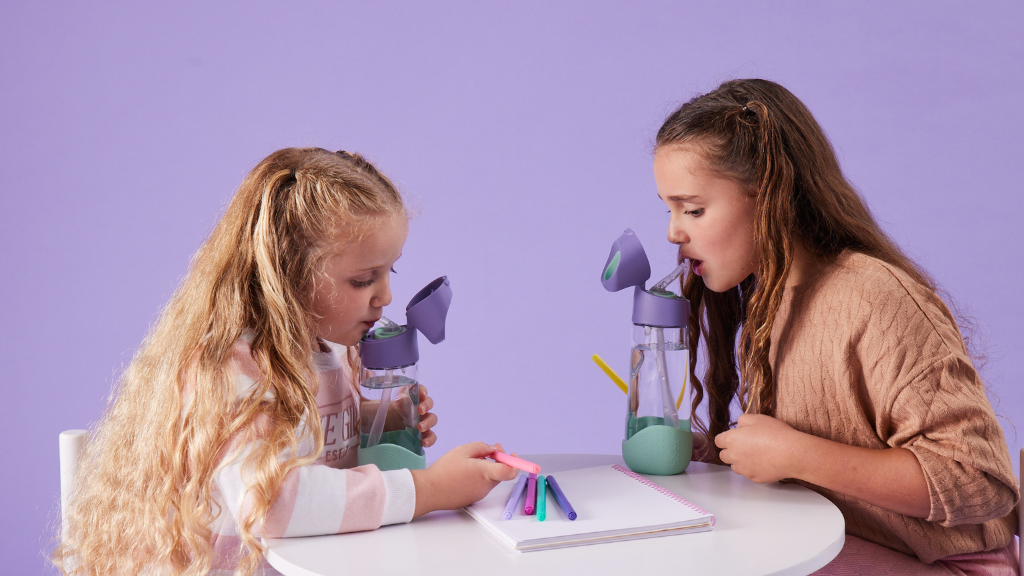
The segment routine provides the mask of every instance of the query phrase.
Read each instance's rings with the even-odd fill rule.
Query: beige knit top
[[[845,251],[819,275],[786,291],[773,328],[770,360],[777,385],[776,417],[798,430],[838,442],[869,448],[903,447],[913,452],[922,465],[932,505],[928,519],[909,517],[827,489],[800,482],[834,502],[844,515],[847,533],[916,556],[926,563],[951,555],[1006,547],[1015,532],[1018,492],[1004,435],[956,327],[929,298],[930,292],[901,271],[866,255]]]

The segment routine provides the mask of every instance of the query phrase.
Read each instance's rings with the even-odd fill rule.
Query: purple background
[[[674,249],[665,240],[667,220],[651,176],[651,144],[662,119],[681,102],[732,77],[765,77],[781,82],[804,100],[832,138],[844,169],[890,234],[975,318],[990,361],[983,372],[1016,462],[1024,437],[1013,426],[1024,422],[1022,307],[1022,184],[1024,5],[1008,1],[972,5],[922,2],[637,3],[437,3],[431,7],[390,3],[307,3],[284,9],[269,3],[187,2],[164,6],[7,3],[0,25],[0,159],[2,164],[0,358],[3,388],[2,555],[5,574],[42,573],[58,499],[57,433],[88,426],[102,414],[112,383],[185,272],[190,256],[209,232],[241,178],[265,155],[284,146],[312,145],[363,152],[391,176],[419,210],[394,282],[396,320],[413,293],[440,273],[450,276],[454,292],[447,341],[435,347],[422,341],[421,375],[437,402],[439,440],[431,459],[458,443],[481,439],[521,452],[617,452],[622,437],[623,397],[588,359],[596,352],[624,372],[630,339],[628,294],[607,294],[597,282],[610,242],[626,227],[634,228],[648,249],[656,277],[672,269]]]

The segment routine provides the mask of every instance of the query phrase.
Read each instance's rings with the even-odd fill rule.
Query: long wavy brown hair
[[[190,270],[120,378],[107,411],[90,436],[77,473],[76,489],[64,514],[69,526],[60,536],[51,560],[65,575],[206,574],[213,564],[211,523],[221,512],[214,503],[214,476],[230,444],[250,444],[244,465],[253,471],[255,505],[237,526],[246,552],[237,573],[252,574],[262,562],[259,531],[288,471],[317,459],[324,442],[316,404],[316,381],[311,372],[311,355],[317,334],[311,305],[315,279],[330,246],[350,241],[380,219],[404,214],[404,203],[392,183],[360,155],[313,148],[287,148],[269,155],[245,178],[213,232],[193,257]],[[238,398],[229,361],[232,345],[245,329],[255,333],[250,350],[264,377],[246,398]],[[313,451],[281,461],[280,454],[298,454],[297,446],[312,439]]]
[[[805,105],[787,89],[774,82],[758,79],[726,81],[715,90],[687,101],[667,118],[656,137],[656,151],[675,146],[693,147],[702,155],[707,167],[715,174],[733,179],[756,195],[754,239],[758,269],[738,286],[717,294],[706,287],[701,277],[690,273],[681,289],[692,305],[689,326],[694,427],[708,438],[705,457],[720,463],[714,437],[731,426],[730,403],[738,397],[742,411],[773,415],[776,388],[769,359],[773,322],[780,306],[793,258],[794,243],[801,242],[813,258],[822,263],[832,261],[844,250],[860,252],[890,264],[928,288],[943,311],[955,323],[953,316],[937,294],[933,280],[891,241],[876,222],[861,197],[844,176],[828,138]],[[696,377],[697,354],[701,337],[706,341],[707,367],[703,379]],[[706,393],[708,400],[708,423],[704,423],[696,411]]]

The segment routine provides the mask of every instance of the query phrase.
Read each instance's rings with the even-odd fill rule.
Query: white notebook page
[[[550,490],[546,491],[547,520],[539,521],[535,515],[525,515],[521,501],[512,519],[504,520],[503,513],[515,481],[503,482],[486,497],[465,510],[492,531],[509,546],[521,551],[582,545],[672,534],[682,531],[709,531],[714,523],[714,516],[664,489],[659,490],[642,477],[634,475],[623,467],[621,471],[612,466],[598,466],[553,474],[578,516],[574,522],[569,520]]]

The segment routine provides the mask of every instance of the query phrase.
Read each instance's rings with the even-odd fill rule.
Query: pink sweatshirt
[[[408,522],[412,519],[415,506],[415,490],[410,470],[381,471],[374,465],[357,466],[359,408],[358,395],[352,380],[344,346],[327,342],[330,352],[313,353],[314,371],[319,379],[317,403],[326,446],[314,464],[292,470],[286,475],[280,494],[273,503],[264,526],[257,528],[256,536],[270,538],[318,535],[375,529],[383,525]],[[247,494],[249,479],[241,467],[248,450],[244,447],[235,458],[225,463],[216,476],[215,501],[222,511],[213,523],[215,563],[211,574],[232,574],[243,554],[237,530],[238,520],[251,504]],[[237,371],[236,384],[239,397],[247,394],[262,376],[250,353],[251,333],[247,333],[234,344],[232,362]],[[307,454],[313,447],[307,442],[298,448]],[[272,567],[265,565],[266,574],[276,574]]]

